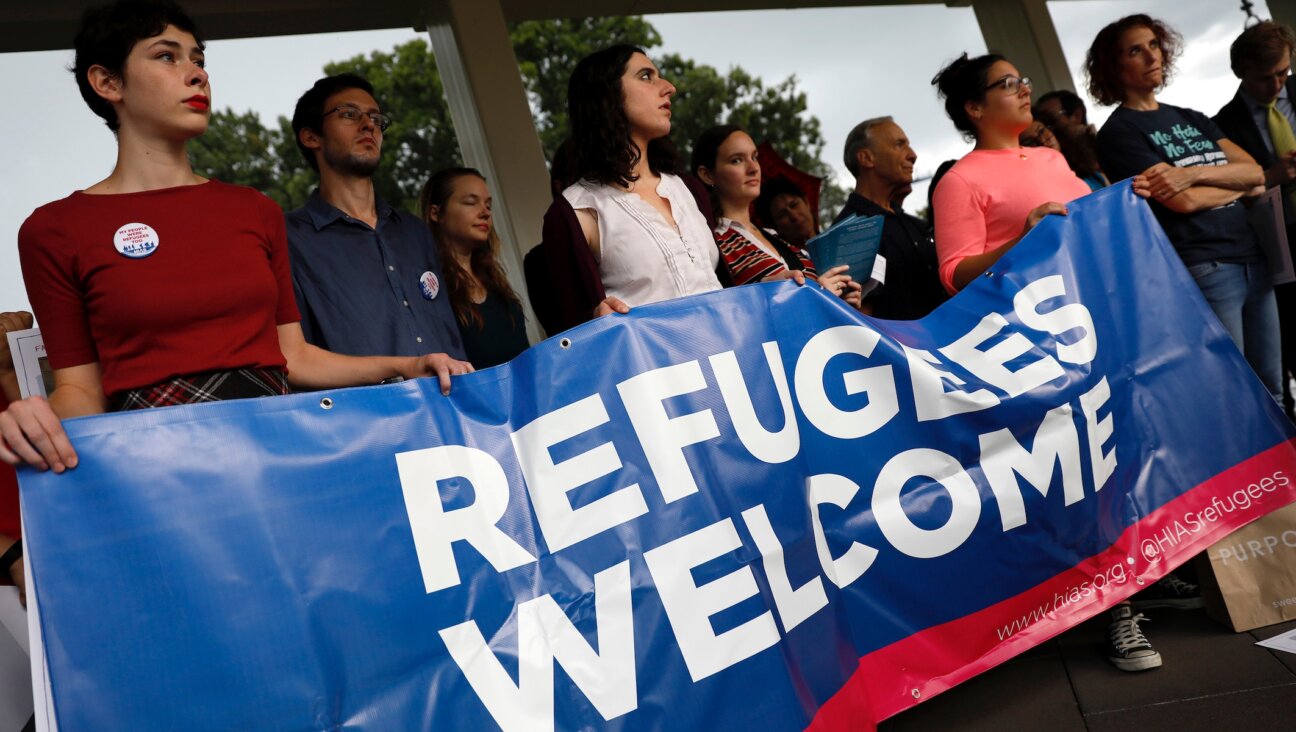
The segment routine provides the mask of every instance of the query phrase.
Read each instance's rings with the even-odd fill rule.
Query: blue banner
[[[558,729],[783,730],[864,726],[920,702],[1119,601],[1243,523],[1296,499],[1293,429],[1213,317],[1145,204],[1122,184],[1071,204],[1069,217],[1050,216],[971,287],[919,323],[866,319],[816,286],[751,285],[604,317],[533,347],[507,365],[457,378],[447,399],[434,380],[69,420],[65,425],[82,460],[65,476],[21,472],[22,501],[57,713],[61,730],[226,729]]]

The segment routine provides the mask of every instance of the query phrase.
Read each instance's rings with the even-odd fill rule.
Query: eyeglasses
[[[379,131],[385,132],[392,122],[390,117],[380,112],[364,112],[360,109],[352,105],[341,105],[323,113],[322,118],[335,113],[348,122],[359,123],[362,117],[367,117]]]
[[[985,87],[987,91],[1001,86],[1010,95],[1017,95],[1023,87],[1028,89],[1032,88],[1032,82],[1030,78],[1026,77],[1020,77],[1009,75]]]

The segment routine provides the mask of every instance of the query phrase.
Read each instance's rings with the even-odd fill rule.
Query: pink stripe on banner
[[[1127,529],[1111,547],[1031,589],[972,614],[914,634],[863,657],[848,683],[821,707],[809,728],[816,731],[870,728],[878,722],[918,704],[1045,641],[1119,603],[1242,526],[1296,500],[1296,439],[1277,445],[1217,475],[1161,507]],[[1094,589],[1096,577],[1111,577],[1111,568],[1119,563],[1134,580]],[[1241,508],[1232,497],[1254,485],[1249,507]]]

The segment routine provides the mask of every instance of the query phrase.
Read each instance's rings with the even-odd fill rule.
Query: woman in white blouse
[[[640,49],[620,44],[592,54],[579,62],[569,82],[568,99],[576,183],[563,190],[546,215],[543,248],[566,327],[610,312],[627,312],[630,307],[721,289],[722,284],[716,273],[721,260],[711,233],[709,200],[701,185],[675,175],[677,155],[668,137],[671,127],[671,97],[677,91]]]

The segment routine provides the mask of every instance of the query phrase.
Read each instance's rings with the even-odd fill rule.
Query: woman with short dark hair
[[[471,371],[470,365],[439,355],[405,358],[340,356],[308,345],[303,338],[291,283],[283,214],[274,202],[254,190],[199,178],[190,167],[185,144],[208,128],[211,93],[202,42],[190,17],[168,0],[130,0],[87,12],[75,42],[77,83],[88,104],[117,134],[117,163],[108,178],[36,210],[20,228],[18,246],[25,282],[53,370],[54,388],[48,399],[30,398],[13,403],[0,416],[0,460],[61,472],[78,462],[59,420],[94,413],[287,393],[289,387],[324,388],[375,383],[391,377],[441,373],[443,390],[449,389],[449,374]]]
[[[1031,123],[1031,82],[1003,57],[994,53],[972,58],[964,54],[941,70],[933,80],[955,127],[976,144],[974,149],[953,165],[936,187],[932,202],[941,283],[952,295],[988,269],[1047,214],[1066,214],[1065,203],[1089,193],[1089,188],[1072,173],[1059,151],[1043,147],[1022,148],[1018,139]]]
[[[676,152],[668,137],[671,129],[671,99],[676,90],[640,48],[619,44],[582,58],[571,76],[568,93],[574,174],[579,180],[566,188],[546,213],[543,246],[554,282],[562,322],[565,328],[610,312],[627,312],[630,307],[720,289],[717,268],[720,258],[710,232],[710,206],[702,186],[676,175]]]

